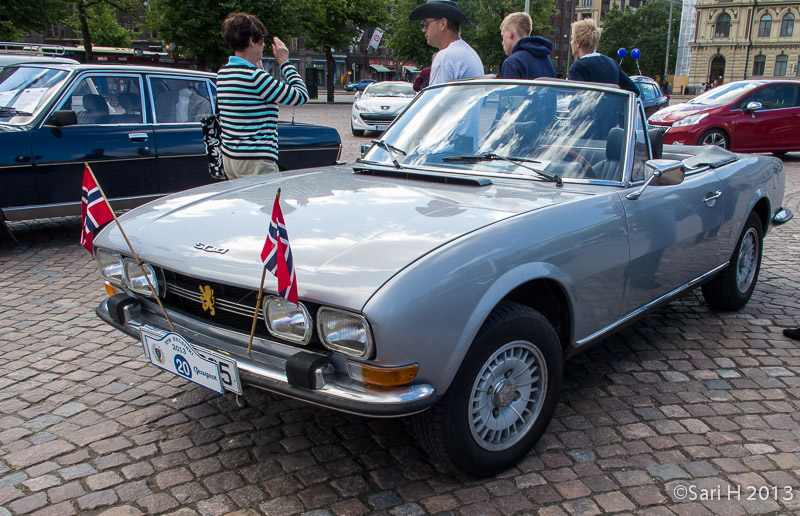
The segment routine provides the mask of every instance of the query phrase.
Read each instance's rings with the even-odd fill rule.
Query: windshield
[[[376,83],[369,86],[363,96],[407,96],[412,97],[416,95],[416,93],[413,89],[413,85],[410,83]]]
[[[730,104],[744,94],[756,88],[760,85],[755,82],[734,82],[711,89],[689,101],[688,104],[694,104],[720,106]]]
[[[376,162],[397,168],[432,167],[446,171],[480,174],[504,174],[543,180],[533,169],[564,178],[621,181],[625,153],[629,106],[632,98],[627,92],[602,91],[566,86],[504,84],[497,80],[496,84],[459,84],[425,90],[383,136],[384,145],[373,145],[362,160],[366,162]]]
[[[0,123],[19,124],[27,123],[42,109],[47,105],[49,99],[58,91],[60,86],[68,75],[68,71],[37,67],[8,67],[0,71]]]

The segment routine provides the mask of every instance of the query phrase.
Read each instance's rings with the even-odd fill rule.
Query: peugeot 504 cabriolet
[[[642,102],[630,93],[608,86],[552,80],[523,81],[473,80],[427,88],[355,164],[281,173],[206,186],[157,200],[119,218],[144,265],[138,268],[117,226],[106,227],[95,240],[97,265],[111,295],[96,310],[101,319],[139,340],[152,364],[219,392],[239,393],[252,386],[349,413],[379,417],[412,415],[421,443],[433,456],[475,476],[503,471],[524,457],[543,434],[558,403],[564,360],[697,285],[714,309],[735,310],[746,304],[757,284],[764,236],[774,224],[788,221],[792,213],[782,208],[785,170],[775,157],[734,154],[718,147],[665,147],[658,131],[648,132]],[[261,254],[278,188],[296,272],[299,304],[277,295],[277,280],[268,274],[262,308],[255,313],[263,268]]]

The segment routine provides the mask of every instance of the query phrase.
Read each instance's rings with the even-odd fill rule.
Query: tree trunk
[[[334,103],[334,84],[335,64],[332,51],[328,46],[325,51],[327,64],[326,64],[328,72],[326,81],[327,97],[327,103]]]
[[[81,0],[75,3],[77,9],[85,53],[85,60],[87,63],[91,63],[93,59],[91,38],[86,11],[86,5]]]

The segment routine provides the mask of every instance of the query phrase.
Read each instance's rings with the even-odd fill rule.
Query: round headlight
[[[120,286],[124,286],[122,258],[119,254],[98,248],[96,251],[96,262],[100,273],[103,278],[113,284]]]
[[[318,313],[318,330],[324,346],[331,350],[341,352],[348,355],[363,358],[369,358],[372,352],[373,344],[370,328],[365,318],[355,314],[329,308],[321,308]]]
[[[313,330],[312,320],[304,305],[300,304],[296,305],[280,297],[270,295],[266,300],[263,311],[265,322],[270,333],[274,336],[295,343],[306,345],[310,341]]]
[[[129,289],[138,294],[152,297],[153,295],[150,285],[155,289],[157,295],[159,294],[158,287],[158,283],[155,271],[151,265],[144,263],[140,266],[132,259],[126,257],[123,261],[123,265],[125,281]]]

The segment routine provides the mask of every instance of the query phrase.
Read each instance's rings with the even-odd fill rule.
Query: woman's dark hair
[[[221,34],[224,41],[235,51],[244,50],[253,40],[258,41],[265,37],[268,34],[266,28],[259,18],[253,15],[240,12],[230,13],[222,23]]]

